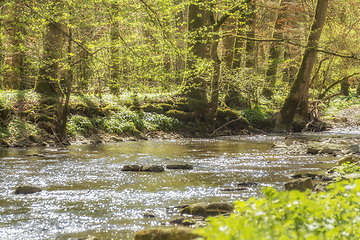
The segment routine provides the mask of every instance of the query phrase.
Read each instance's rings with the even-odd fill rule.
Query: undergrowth
[[[142,130],[154,131],[161,130],[166,131],[170,131],[177,130],[181,125],[180,121],[175,118],[165,116],[165,115],[155,113],[139,112],[131,111],[125,108],[121,111],[117,112],[113,112],[110,116],[104,117],[96,117],[90,120],[88,117],[77,115],[70,116],[68,121],[67,130],[69,134],[73,136],[77,134],[88,134],[90,130],[96,127],[106,132],[116,134],[121,134],[125,132],[131,133],[137,131],[144,131]]]

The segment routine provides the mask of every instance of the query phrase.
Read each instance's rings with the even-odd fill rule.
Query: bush
[[[71,115],[68,120],[67,127],[67,133],[73,136],[79,133],[89,134],[87,133],[94,128],[93,124],[91,122],[88,117],[79,115]]]
[[[303,193],[298,191],[284,192],[280,192],[272,188],[264,188],[265,197],[258,199],[252,198],[247,201],[239,201],[235,203],[236,213],[229,216],[230,217],[209,218],[209,224],[205,228],[196,230],[200,235],[208,240],[257,239],[315,239],[324,239],[328,240],[335,239],[360,239],[360,219],[359,215],[360,203],[360,180],[356,180],[351,182],[345,181],[330,185],[329,192],[313,194],[309,192]]]
[[[145,128],[148,130],[157,130],[172,131],[178,129],[181,125],[180,121],[178,119],[160,114],[152,113],[145,113],[144,116]]]
[[[242,111],[241,110],[241,115],[249,121],[250,125],[257,128],[264,129],[271,127],[272,123],[271,120],[271,116],[267,112],[262,109],[258,108],[255,108],[251,109],[246,109]]]

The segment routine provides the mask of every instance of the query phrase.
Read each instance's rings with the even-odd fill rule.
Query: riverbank
[[[81,94],[72,96],[70,103],[67,127],[67,139],[59,136],[64,99],[40,95],[31,90],[25,91],[10,91],[2,92],[0,99],[0,148],[15,147],[24,147],[47,146],[78,144],[94,144],[155,139],[204,138],[219,136],[262,134],[271,132],[273,125],[270,114],[262,109],[240,110],[220,107],[212,122],[195,124],[191,104],[177,97],[175,93],[158,95],[126,93],[119,96],[109,95],[95,96],[90,94],[86,95]],[[340,109],[336,103],[326,108],[325,111],[317,109],[320,114],[319,119],[322,123],[313,127],[308,127],[309,131],[317,130],[352,131],[357,131],[360,121],[360,107],[353,105],[346,106],[339,100],[342,104]]]

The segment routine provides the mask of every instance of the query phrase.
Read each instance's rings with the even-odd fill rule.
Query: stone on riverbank
[[[192,228],[178,227],[176,228],[152,228],[143,230],[136,233],[134,239],[137,240],[190,240],[199,237],[199,235],[193,233],[192,234],[193,230]]]
[[[199,202],[201,203],[196,203],[189,205],[181,210],[180,213],[183,214],[188,214],[206,216],[212,216],[216,215],[232,213],[233,211],[233,207],[231,204],[222,202],[217,202],[211,203]]]
[[[308,145],[307,149],[307,153],[315,154],[322,153],[332,154],[340,152],[343,153],[347,154],[350,153],[355,153],[359,152],[359,146],[354,144],[353,145],[343,144],[328,143],[320,142],[309,142]]]
[[[312,183],[311,178],[300,178],[302,179],[298,179],[290,181],[286,183],[285,184],[285,190],[289,191],[293,190],[297,190],[303,192],[305,192],[307,189],[314,190],[314,187]]]
[[[33,186],[21,185],[15,188],[14,194],[33,194],[31,193],[41,192],[42,190],[41,188]]]

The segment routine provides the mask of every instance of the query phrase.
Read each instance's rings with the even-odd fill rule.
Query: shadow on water
[[[135,232],[150,226],[168,225],[168,221],[179,216],[179,211],[170,211],[168,207],[202,201],[222,201],[231,202],[239,199],[245,200],[251,197],[260,197],[263,186],[270,186],[283,190],[283,184],[296,172],[324,169],[334,162],[334,158],[318,159],[314,156],[299,153],[293,154],[275,152],[271,147],[274,142],[284,140],[284,136],[271,135],[252,137],[225,137],[214,139],[189,139],[128,142],[104,145],[84,145],[63,147],[8,149],[0,150],[0,233],[8,239],[77,239],[92,235],[106,239],[132,239]],[[121,172],[122,166],[128,164],[155,164],[164,166],[170,163],[184,163],[191,163],[195,167],[191,170],[167,170],[161,173],[133,172]],[[13,195],[14,188],[20,184],[34,185],[43,188],[42,192],[30,195]],[[237,184],[245,181],[251,181],[259,184],[240,191],[222,191],[229,188],[236,188]],[[152,213],[156,218],[145,218],[144,213]],[[319,137],[299,135],[299,138]]]

